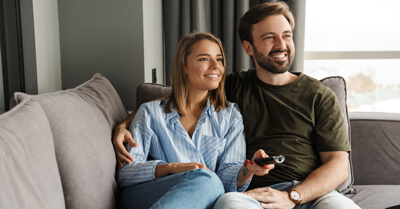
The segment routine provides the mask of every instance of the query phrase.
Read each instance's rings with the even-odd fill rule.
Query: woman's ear
[[[245,40],[242,44],[244,49],[247,55],[248,54],[249,56],[253,56],[254,55],[253,48],[252,44],[249,42]]]

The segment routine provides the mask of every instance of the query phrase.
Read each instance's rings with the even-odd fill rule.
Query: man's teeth
[[[219,76],[217,75],[205,75],[205,77],[212,78],[217,78]]]
[[[279,55],[274,55],[271,57],[278,58],[282,58],[286,56],[283,54]]]

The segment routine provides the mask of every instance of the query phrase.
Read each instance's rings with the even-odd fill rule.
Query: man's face
[[[252,57],[253,56],[255,61],[258,66],[272,73],[278,74],[287,72],[290,68],[293,62],[295,51],[294,45],[292,37],[293,34],[289,23],[283,15],[273,15],[266,18],[258,23],[253,25],[252,36],[253,34],[253,45],[252,43],[253,51]]]

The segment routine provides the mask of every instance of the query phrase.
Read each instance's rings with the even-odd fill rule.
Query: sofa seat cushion
[[[64,192],[66,207],[70,209],[80,208],[90,209],[115,208],[118,189],[115,177],[116,165],[116,160],[112,143],[112,131],[115,125],[121,122],[127,117],[127,113],[117,93],[109,81],[104,77],[99,74],[95,74],[92,79],[73,89],[38,95],[29,95],[21,93],[15,94],[14,98],[17,103],[23,98],[30,98],[38,102],[43,109],[50,123],[53,135],[57,160],[60,172],[62,184]]]
[[[400,205],[400,185],[353,185],[357,192],[356,194],[346,194],[346,196],[350,198],[363,209],[376,209],[381,208],[381,209],[390,207]]]
[[[30,99],[26,99],[9,111],[0,116],[0,201],[0,208],[17,208],[22,209],[35,208],[60,209],[65,208],[64,198],[60,176],[57,165],[51,129],[47,118],[44,112],[38,103]]]

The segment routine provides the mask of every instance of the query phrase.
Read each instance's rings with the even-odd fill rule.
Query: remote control
[[[265,158],[254,159],[253,161],[259,165],[262,166],[268,164],[279,164],[284,162],[285,161],[285,157],[283,155],[279,155],[277,156],[272,156]]]

